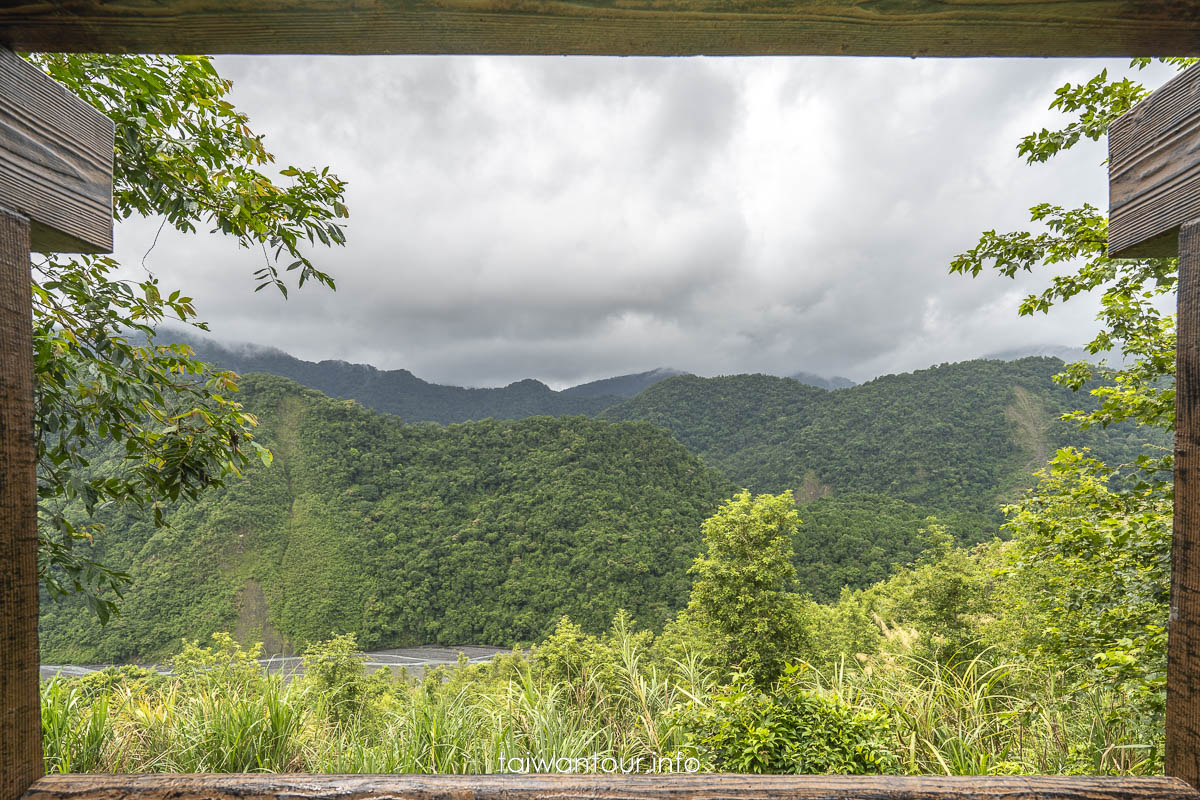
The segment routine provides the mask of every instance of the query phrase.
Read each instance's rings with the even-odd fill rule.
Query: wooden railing
[[[357,775],[243,774],[125,775],[50,775],[35,782],[21,800],[250,800],[255,797],[300,800],[690,800],[965,800],[1200,800],[1200,794],[1179,779],[1075,776],[1002,776],[941,777],[733,775],[729,774],[463,775]]]

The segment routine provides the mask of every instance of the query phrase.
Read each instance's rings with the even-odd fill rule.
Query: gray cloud
[[[235,83],[234,98],[283,164],[328,165],[350,181],[348,247],[315,255],[338,280],[337,293],[306,287],[286,302],[266,291],[254,294],[250,274],[262,257],[219,237],[164,234],[146,262],[165,283],[190,293],[218,337],[276,346],[308,359],[337,358],[410,369],[426,379],[470,385],[496,385],[531,376],[559,385],[665,365],[707,374],[753,371],[838,373],[859,379],[1034,343],[1079,344],[1089,337],[1095,305],[1083,300],[1041,319],[1017,318],[1016,303],[1042,280],[950,277],[946,265],[986,229],[1021,228],[1036,201],[1106,203],[1103,144],[1087,144],[1046,166],[1026,167],[1015,156],[1020,135],[1057,120],[1046,108],[1055,86],[1094,75],[1104,62],[970,60],[768,59],[382,58],[274,57],[219,59],[218,66]],[[118,228],[118,253],[133,272],[157,230],[155,220],[134,220]]]

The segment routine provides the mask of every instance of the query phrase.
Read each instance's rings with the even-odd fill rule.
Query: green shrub
[[[213,647],[200,647],[197,641],[183,640],[181,652],[172,659],[172,669],[183,685],[192,688],[203,687],[210,691],[220,691],[234,693],[262,687],[265,680],[265,673],[258,660],[262,650],[262,643],[257,643],[247,651],[228,633],[212,633]]]
[[[367,723],[375,700],[385,693],[391,681],[389,670],[383,669],[373,675],[366,674],[355,635],[351,633],[334,637],[328,640],[311,644],[302,655],[305,673],[303,683],[310,697],[315,699],[315,707],[340,728],[348,727],[352,722]]]
[[[801,688],[801,673],[806,667],[789,666],[769,691],[760,691],[743,675],[738,683],[719,689],[705,703],[693,702],[682,712],[690,744],[706,767],[721,771],[748,773],[835,774],[859,774],[898,773],[900,761],[886,745],[891,733],[885,714],[875,710],[857,710],[834,696]]]

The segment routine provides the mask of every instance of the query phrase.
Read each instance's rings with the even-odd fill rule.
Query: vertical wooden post
[[[37,536],[30,254],[30,220],[0,207],[0,800],[16,800],[43,772],[39,694]]]
[[[1179,236],[1179,273],[1177,301],[1177,343],[1174,524],[1172,546],[1172,571],[1169,625],[1165,773],[1200,788],[1200,220],[1182,225]]]

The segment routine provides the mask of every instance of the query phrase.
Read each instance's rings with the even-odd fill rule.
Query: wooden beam
[[[11,51],[0,46],[0,207],[13,210],[29,218],[32,250],[40,252],[110,252],[112,248],[112,166],[115,130],[112,121]]]
[[[926,777],[738,775],[723,774],[464,775],[298,775],[294,774],[160,775],[49,775],[33,785],[23,800],[247,800],[285,797],[291,800],[340,800],[351,796],[357,800],[446,800],[648,800],[918,800],[1191,800],[1200,800],[1200,794],[1180,780],[1170,778],[1080,777]]]
[[[14,800],[43,773],[39,700],[37,532],[33,384],[33,362],[29,222],[21,216],[0,208],[0,566],[0,772],[0,800]]]
[[[1109,254],[1118,257],[1173,257],[1177,251],[1180,225],[1200,217],[1200,64],[1178,75],[1111,125],[1109,130],[1110,192]]]
[[[153,3],[106,0],[29,0],[0,7],[0,42],[20,51],[271,53],[419,53],[665,55],[772,55],[795,54],[918,56],[1075,56],[1200,55],[1200,3],[1192,0],[976,0],[961,3],[938,0],[636,0],[204,0],[157,0]]]

